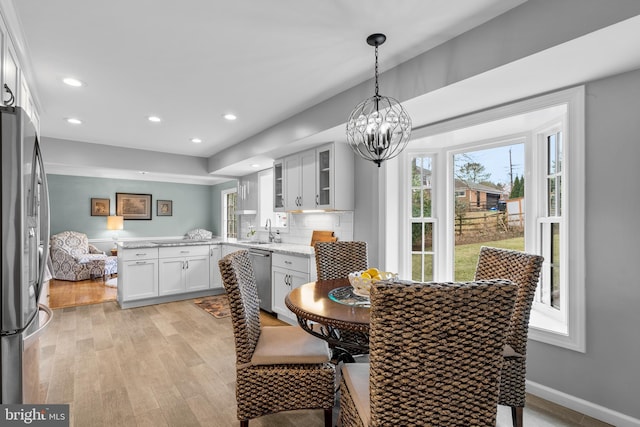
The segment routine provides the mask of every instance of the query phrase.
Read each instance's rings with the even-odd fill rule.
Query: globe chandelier
[[[377,33],[370,35],[367,39],[368,44],[375,47],[375,95],[358,104],[351,113],[347,122],[346,129],[347,141],[355,153],[367,160],[372,161],[380,167],[382,162],[393,158],[400,154],[407,144],[410,138],[412,124],[409,116],[400,103],[393,98],[380,95],[378,81],[378,47],[386,41],[386,35]]]

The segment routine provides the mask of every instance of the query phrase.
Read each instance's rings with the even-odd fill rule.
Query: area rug
[[[194,304],[211,314],[216,318],[223,318],[230,317],[230,310],[228,300],[226,294],[206,297],[195,299]],[[289,324],[268,313],[261,310],[260,313],[261,326],[285,326]]]
[[[198,306],[212,315],[216,318],[223,318],[230,317],[230,311],[228,299],[226,294],[211,296],[195,299],[194,303]]]

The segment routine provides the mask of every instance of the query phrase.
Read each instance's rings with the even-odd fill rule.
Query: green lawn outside
[[[505,249],[524,251],[524,236],[515,238],[495,241],[461,245],[455,246],[455,271],[454,280],[459,281],[469,281],[473,280],[481,246],[487,246]]]
[[[524,249],[524,236],[515,238],[477,243],[460,245],[455,246],[455,271],[454,280],[459,281],[469,281],[473,279],[481,246],[486,246],[523,251]],[[412,271],[419,272],[420,256],[413,254],[412,261]],[[425,270],[426,281],[431,280],[431,264]],[[413,280],[419,280],[414,273]]]

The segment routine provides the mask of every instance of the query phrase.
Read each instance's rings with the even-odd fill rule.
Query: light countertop
[[[159,247],[174,247],[200,245],[217,245],[224,244],[247,248],[259,249],[277,253],[308,256],[314,256],[314,251],[313,247],[306,245],[283,243],[255,242],[256,241],[239,241],[232,239],[226,241],[223,239],[218,238],[216,239],[205,239],[201,240],[191,239],[175,239],[142,241],[130,241],[118,243],[118,247],[123,250],[130,249],[150,248]]]

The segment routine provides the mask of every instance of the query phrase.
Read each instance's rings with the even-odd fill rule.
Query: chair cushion
[[[349,363],[342,366],[342,374],[350,395],[361,419],[364,425],[369,426],[371,417],[370,410],[369,370],[370,363]]]
[[[260,328],[262,329],[251,360],[252,365],[297,364],[309,364],[324,363],[330,361],[330,355],[328,346],[326,342],[311,335],[300,328],[295,326],[274,326]]]

